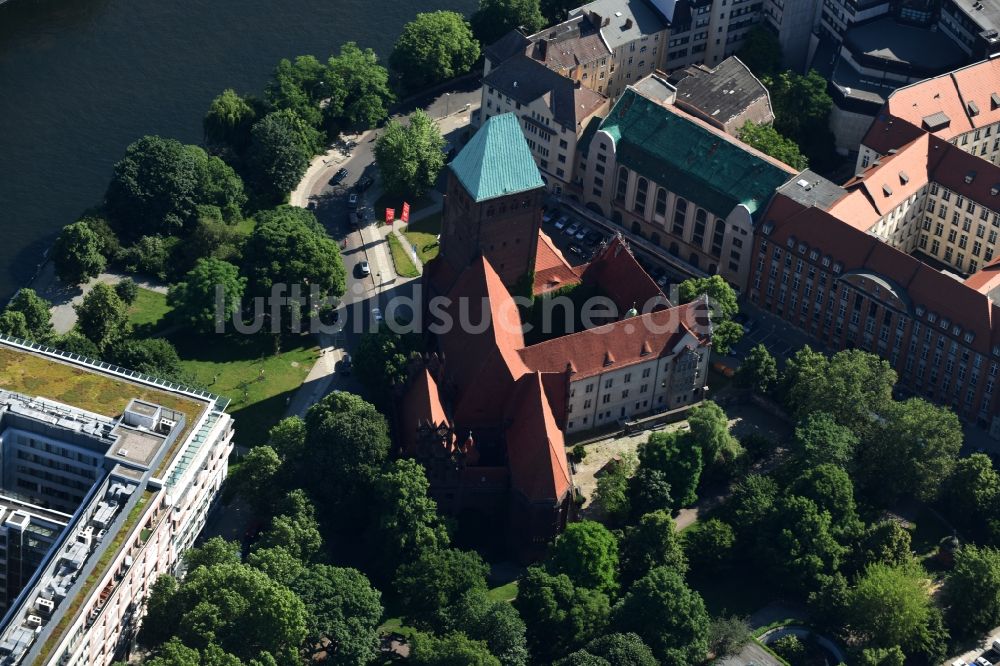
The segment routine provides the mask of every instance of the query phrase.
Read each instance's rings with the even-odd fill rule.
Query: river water
[[[129,143],[145,134],[158,134],[197,144],[201,137],[201,119],[211,99],[225,87],[259,95],[272,68],[279,58],[311,53],[323,59],[351,39],[387,58],[401,27],[418,12],[445,9],[471,13],[475,0],[11,0],[0,6],[0,303],[29,279],[58,230],[101,199],[113,166]]]

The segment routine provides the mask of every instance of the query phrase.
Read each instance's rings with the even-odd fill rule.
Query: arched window
[[[713,232],[712,245],[711,251],[713,255],[717,257],[721,255],[725,231],[725,222],[721,219],[716,219]]]
[[[677,243],[673,241],[670,245],[669,250],[670,254],[671,254],[675,256],[679,256],[679,248]]]
[[[667,191],[663,188],[658,188],[656,195],[655,206],[655,214],[661,217],[665,216],[666,210]]]
[[[683,237],[686,216],[687,202],[683,199],[677,198],[675,205],[672,233],[679,237]]]
[[[699,248],[703,246],[707,219],[707,214],[704,209],[698,208],[696,212],[694,228],[692,236],[692,243]]]
[[[658,246],[661,244],[661,238],[659,234],[660,233],[653,233],[651,237],[651,242]]]
[[[629,174],[626,167],[623,166],[619,168],[616,195],[616,200],[624,203],[627,190]]]
[[[689,263],[694,267],[699,267],[699,258],[697,254],[692,252],[689,257]]]
[[[620,212],[615,209],[612,213],[612,221],[617,225],[622,226],[622,216]]]
[[[633,221],[631,225],[631,229],[632,233],[637,235],[641,235],[641,227],[638,221]]]
[[[717,266],[715,263],[711,263],[708,267],[708,273],[713,275],[716,274],[717,270]]]
[[[636,192],[635,197],[633,210],[641,215],[645,214],[648,187],[648,183],[647,179],[640,177],[637,182]]]

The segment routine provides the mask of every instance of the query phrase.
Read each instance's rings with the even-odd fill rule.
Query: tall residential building
[[[152,582],[162,573],[175,573],[182,553],[194,543],[226,473],[233,430],[224,399],[116,367],[0,336],[0,601],[5,611],[0,637],[0,664],[105,665],[122,658],[134,638]]]
[[[796,170],[752,148],[715,127],[668,104],[641,94],[646,89],[645,82],[624,93],[588,141],[579,167],[582,203],[621,226],[641,236],[697,270],[719,274],[735,285],[745,285],[750,266],[752,236],[757,219],[770,200],[776,188],[796,176]]]

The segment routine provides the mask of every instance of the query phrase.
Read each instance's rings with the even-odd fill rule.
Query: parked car
[[[984,657],[978,657],[974,663],[978,666],[994,666],[993,663],[988,660]]]
[[[568,222],[568,217],[565,215],[561,215],[556,221],[554,225],[556,230],[561,230],[565,227]]]
[[[958,659],[953,662],[952,662],[951,666],[969,666],[967,662],[962,659]]]
[[[549,223],[553,221],[558,213],[558,211],[553,209],[554,210],[548,210],[543,213],[542,219],[543,223]]]
[[[993,640],[991,646],[992,650],[997,654],[1000,655],[1000,640]]]
[[[564,231],[564,233],[572,237],[576,234],[580,227],[580,222],[572,222]]]
[[[585,240],[584,238],[586,244],[591,247],[594,247],[599,244],[602,238],[601,234],[591,229],[586,235]]]
[[[358,208],[359,196],[357,193],[351,193],[348,198],[348,206],[350,210],[354,210]]]
[[[373,178],[366,175],[359,179],[355,184],[355,190],[359,192],[363,192],[367,190],[373,183]]]
[[[341,168],[333,175],[329,181],[329,185],[338,185],[345,179],[348,174],[347,168]]]
[[[581,225],[574,237],[577,241],[583,241],[586,237],[589,231],[589,230],[585,225]]]
[[[366,276],[370,275],[371,271],[370,270],[369,262],[366,260],[362,260],[359,265],[359,271],[361,275]]]

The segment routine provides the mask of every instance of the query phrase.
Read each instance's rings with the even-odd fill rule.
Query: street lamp
[[[446,101],[446,112],[445,117],[449,116],[450,114],[450,101],[451,93],[447,92],[445,93]]]

